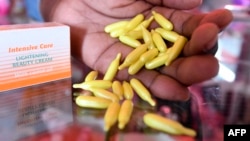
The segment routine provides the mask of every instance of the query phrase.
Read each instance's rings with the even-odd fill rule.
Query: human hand
[[[121,52],[124,59],[128,53],[133,49],[121,43],[117,39],[111,38],[108,34],[104,32],[104,27],[109,24],[121,20],[130,19],[139,13],[143,13],[148,18],[153,10],[160,13],[170,20],[174,25],[174,30],[180,34],[186,36],[189,40],[185,46],[181,56],[177,59],[169,66],[161,68],[157,70],[149,70],[143,69],[134,76],[129,75],[126,69],[119,71],[117,75],[117,79],[122,80],[128,80],[132,77],[135,77],[141,80],[156,97],[171,100],[187,100],[190,95],[188,90],[188,86],[214,77],[218,71],[218,60],[209,52],[216,45],[218,33],[224,29],[232,20],[232,16],[230,12],[226,10],[219,10],[204,14],[192,13],[182,10],[187,10],[195,7],[200,4],[200,0],[157,0],[153,1],[147,0],[142,1],[134,0],[125,0],[121,1],[109,0],[104,1],[90,0],[77,0],[73,1],[69,0],[59,0],[52,2],[48,0],[49,5],[43,0],[42,11],[46,21],[55,21],[70,25],[71,29],[72,54],[82,60],[89,67],[104,74],[108,66],[118,53]],[[152,27],[156,25],[153,23]]]

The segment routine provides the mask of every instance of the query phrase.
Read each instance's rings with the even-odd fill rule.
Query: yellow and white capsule
[[[100,109],[105,109],[109,106],[112,101],[108,99],[99,97],[84,95],[80,95],[76,97],[76,104],[81,107],[91,108]]]
[[[178,122],[161,116],[154,113],[146,113],[143,118],[144,123],[148,126],[154,129],[164,132],[174,135],[185,135],[193,137],[197,136],[196,135],[196,131],[192,129],[185,127]]]
[[[144,15],[143,14],[139,14],[137,15],[131,19],[127,25],[126,24],[125,30],[128,32],[136,28],[144,19]]]
[[[86,82],[89,81],[95,80],[98,76],[98,71],[94,70],[92,71],[90,71],[86,76],[84,81]]]
[[[167,30],[163,28],[156,28],[155,31],[159,33],[161,36],[163,38],[168,41],[172,42],[172,43],[176,42],[178,38],[180,35],[176,32]]]
[[[138,60],[129,66],[128,71],[129,74],[132,75],[136,74],[138,72],[142,69],[145,64],[145,62],[144,62],[139,59]]]
[[[110,64],[105,74],[104,75],[103,80],[107,80],[112,81],[116,75],[117,74],[119,65],[120,65],[121,53],[118,53],[116,57]]]
[[[119,101],[119,97],[115,94],[114,93],[109,91],[105,89],[97,88],[90,88],[90,91],[94,93],[93,94],[97,97],[105,98],[111,100],[113,102],[118,102]]]
[[[141,42],[129,36],[124,35],[120,35],[122,36],[119,36],[119,40],[123,43],[131,47],[136,48],[141,45]]]
[[[173,30],[173,24],[167,19],[162,15],[161,14],[154,11],[152,11],[152,13],[156,22],[163,28],[167,30]]]
[[[140,60],[145,63],[150,61],[156,57],[159,53],[158,49],[154,48],[153,48],[149,50],[144,53],[140,56]]]
[[[133,102],[130,100],[126,100],[122,103],[118,117],[118,128],[120,129],[124,129],[125,125],[126,126],[130,119],[133,111]]]
[[[117,121],[120,109],[120,104],[117,102],[112,102],[108,107],[105,113],[104,118],[104,129],[105,131],[109,131],[110,129]]]
[[[112,89],[113,93],[118,95],[119,99],[122,100],[123,98],[123,94],[124,92],[123,87],[120,81],[116,80],[114,81],[113,81],[112,85]]]
[[[123,28],[127,27],[125,26],[130,22],[128,21],[118,21],[113,23],[112,23],[106,26],[105,25],[104,31],[107,33],[109,33],[116,30]]]
[[[130,81],[130,84],[135,91],[141,99],[145,100],[147,102],[152,106],[155,106],[156,104],[156,103],[152,98],[150,93],[146,87],[137,79],[136,78],[132,78]]]
[[[111,88],[112,84],[112,82],[108,80],[90,80],[92,81],[88,81],[81,83],[77,84],[73,84],[73,88],[79,88],[87,90],[90,90],[91,87],[98,88],[106,89]]]
[[[156,47],[157,47],[160,52],[165,52],[167,50],[167,46],[164,40],[159,33],[154,31],[153,29],[152,31],[152,39]]]
[[[134,96],[134,92],[130,84],[131,83],[126,82],[128,81],[123,81],[122,86],[123,86],[123,90],[125,99],[127,99],[131,100]]]
[[[182,36],[179,36],[177,40],[171,48],[171,50],[168,55],[168,57],[165,63],[166,66],[170,65],[172,61],[174,61],[179,55],[182,51],[184,47],[187,42],[188,41],[186,37]]]
[[[147,51],[148,45],[149,44],[143,44],[141,45],[130,52],[126,57],[124,61],[118,68],[120,70],[121,70],[127,67],[139,59],[142,54]]]

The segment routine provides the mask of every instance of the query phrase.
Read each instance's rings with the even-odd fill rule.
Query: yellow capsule
[[[130,31],[136,28],[144,19],[144,15],[143,14],[139,14],[137,15],[131,19],[127,25],[126,25],[125,29],[126,31]]]
[[[148,45],[149,44],[143,44],[141,45],[130,52],[126,57],[124,61],[118,68],[119,70],[123,69],[127,67],[139,59],[141,55],[142,54],[147,51]]]
[[[156,57],[152,60],[148,62],[145,63],[145,68],[150,69],[154,69],[159,67],[165,64],[166,61],[168,57],[168,55],[166,55],[166,51],[165,53],[161,55]]]
[[[146,87],[137,79],[136,78],[132,78],[130,81],[130,83],[132,87],[141,99],[145,100],[147,102],[152,106],[155,106],[156,104],[156,103],[152,98],[150,93]]]
[[[156,22],[163,28],[167,30],[173,30],[173,24],[167,19],[162,15],[161,14],[154,11],[152,11],[152,13]]]
[[[134,92],[130,84],[131,83],[126,82],[128,81],[123,81],[122,86],[123,86],[124,96],[126,99],[132,99],[134,96]]]
[[[168,133],[174,135],[185,135],[193,137],[197,136],[196,135],[196,131],[192,129],[185,127],[178,122],[165,117],[163,117],[154,113],[147,113],[143,116],[143,120],[146,125],[154,129]]]
[[[140,60],[145,63],[152,60],[153,59],[159,54],[158,49],[154,48],[153,48],[149,50],[144,53],[140,56]]]
[[[141,26],[146,27],[144,28],[148,28],[152,21],[153,21],[154,17],[152,16],[147,19],[141,22],[141,24],[140,24],[134,29],[135,31],[140,30],[141,30]]]
[[[116,57],[110,64],[105,74],[104,75],[103,80],[108,80],[112,81],[116,75],[117,74],[119,65],[120,65],[121,53],[118,53]]]
[[[120,104],[117,102],[112,102],[108,107],[105,113],[104,118],[104,129],[105,131],[109,131],[110,129],[117,121],[120,109]]]
[[[98,71],[92,70],[94,71],[90,71],[85,78],[84,82],[85,80],[85,82],[89,81],[94,80],[96,79],[98,75]]]
[[[144,26],[141,26],[143,40],[144,42],[149,44],[148,48],[150,49],[154,48],[154,45],[151,34]]]
[[[119,22],[115,22],[110,24],[106,26],[105,25],[104,31],[107,33],[109,33],[116,30],[123,28],[125,28],[125,26],[130,22],[128,21],[117,21]]]
[[[129,32],[125,34],[125,35],[130,37],[134,39],[142,39],[143,38],[142,35],[142,31],[140,30],[134,31],[136,30],[133,30]]]
[[[159,33],[154,31],[153,29],[152,31],[152,39],[156,47],[157,47],[160,52],[165,52],[167,50],[167,46],[164,40]]]
[[[168,41],[173,42],[173,43],[176,42],[176,41],[180,35],[177,33],[173,31],[166,30],[162,28],[156,28],[155,31],[159,33],[162,37],[163,38]]]
[[[145,64],[145,62],[144,62],[139,59],[138,60],[129,66],[128,71],[129,74],[132,75],[136,74],[136,73],[142,69]]]
[[[145,43],[148,42],[152,41],[151,35],[149,31],[143,26],[141,26],[142,33],[143,37],[143,39]]]
[[[170,65],[172,61],[174,61],[179,55],[182,51],[184,47],[187,42],[188,41],[186,37],[182,36],[179,36],[177,40],[171,48],[171,50],[168,55],[168,57],[165,63],[166,66]]]
[[[123,92],[124,94],[123,89],[121,82],[116,80],[114,81],[113,81],[112,85],[112,89],[113,93],[117,94],[120,100],[124,99],[123,98]]]
[[[123,43],[131,47],[136,48],[141,45],[140,41],[137,40],[129,36],[124,35],[120,35],[122,36],[119,36],[119,40]]]
[[[92,88],[94,87],[90,88],[90,91],[94,93],[93,94],[97,97],[100,97],[108,99],[112,101],[113,102],[118,102],[119,100],[118,96],[115,94],[105,89],[97,88]]]
[[[111,88],[112,84],[112,82],[107,80],[90,80],[92,81],[88,81],[78,84],[73,84],[73,88],[79,88],[87,90],[90,90],[91,87],[106,89]]]
[[[122,103],[118,117],[118,128],[120,129],[124,129],[125,125],[126,126],[130,119],[133,111],[133,102],[130,100],[126,100]]]
[[[166,55],[166,52],[159,52],[157,56],[160,57],[158,56]],[[168,48],[167,51],[168,52],[172,49],[170,48]]]
[[[120,28],[120,29],[115,30],[111,32],[110,31],[110,36],[114,38],[116,38],[120,36],[125,35],[127,33],[124,28]]]
[[[81,95],[77,97],[76,98],[76,104],[81,107],[92,108],[101,109],[105,109],[109,106],[112,101],[111,100],[99,97],[85,95]]]

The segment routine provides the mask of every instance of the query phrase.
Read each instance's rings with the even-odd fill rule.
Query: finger
[[[209,23],[213,23],[215,24],[220,28],[218,29],[222,30],[230,24],[233,19],[233,15],[232,14],[229,10],[225,9],[219,9],[214,11],[213,11],[209,14],[208,14],[204,17],[200,23],[200,24]]]
[[[199,55],[195,56],[188,57],[184,59],[180,58],[175,61],[169,66],[168,66],[161,68],[160,72],[173,78],[177,80],[183,84],[188,86],[196,83],[200,83],[201,82],[209,79],[212,78],[217,75],[219,67],[218,61],[214,56],[210,55],[202,55],[198,56]]]
[[[200,26],[195,30],[194,31],[191,37],[191,38],[183,50],[184,55],[187,56],[198,54],[210,53],[210,51],[214,48],[216,43],[218,39],[217,35],[218,35],[219,30],[217,26],[215,24],[209,23],[207,23]]]
[[[224,29],[232,20],[232,13],[229,11],[225,9],[216,10],[206,14],[201,13],[199,14],[195,14],[195,15],[188,12],[180,11],[171,9],[167,9],[163,7],[157,7],[152,10],[154,10],[160,13],[168,19],[174,24],[174,31],[175,31],[187,37],[191,37],[192,34],[197,27],[203,24],[208,23],[212,23],[216,25],[219,29],[220,31]]]
[[[168,8],[180,9],[184,10],[191,9],[197,7],[201,4],[202,1],[200,0],[162,0],[162,4],[165,6],[170,7]]]

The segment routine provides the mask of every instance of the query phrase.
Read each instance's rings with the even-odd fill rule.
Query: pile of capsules
[[[118,122],[119,129],[124,129],[130,119],[133,112],[133,108],[134,104],[132,100],[135,93],[140,98],[152,106],[156,105],[155,101],[152,97],[150,91],[145,87],[141,81],[135,78],[130,79],[130,81],[119,81],[114,79],[118,71],[124,68],[128,67],[128,73],[132,75],[137,73],[143,66],[148,69],[154,69],[162,65],[169,65],[179,54],[187,41],[185,37],[180,35],[173,31],[172,32],[173,27],[172,23],[159,13],[152,11],[152,16],[148,19],[144,20],[143,14],[139,14],[130,20],[126,21],[119,21],[106,26],[104,30],[114,38],[118,38],[123,43],[134,48],[125,58],[123,62],[121,62],[121,53],[118,53],[109,65],[102,79],[99,79],[98,72],[94,70],[89,72],[82,83],[73,84],[73,88],[79,88],[84,90],[84,94],[77,96],[75,100],[77,105],[81,107],[100,109],[106,109],[104,117],[104,130],[109,131],[111,127]],[[178,122],[159,115],[155,113],[146,113],[143,118],[144,123],[149,127],[175,135],[181,135],[196,136],[196,132],[192,129],[185,127]],[[148,31],[147,28],[154,19],[160,26],[154,30]],[[166,41],[170,41],[174,44],[170,47],[167,47]]]
[[[149,18],[144,20],[144,14],[139,14],[130,20],[128,21],[122,21],[116,22],[106,26],[104,30],[105,32],[110,34],[110,36],[114,38],[118,38],[121,42],[135,49],[127,55],[121,66],[119,66],[119,70],[128,67],[128,73],[132,75],[137,73],[144,65],[146,69],[154,69],[159,67],[165,64],[166,66],[170,65],[172,61],[178,57],[187,41],[187,38],[173,31],[173,25],[170,21],[160,14],[152,10],[152,16]],[[160,26],[160,27],[153,29],[152,28],[150,32],[147,28],[149,27],[154,19]]]

